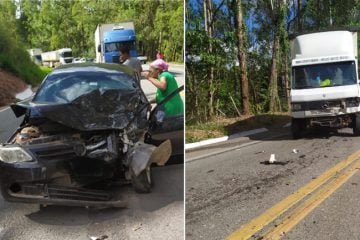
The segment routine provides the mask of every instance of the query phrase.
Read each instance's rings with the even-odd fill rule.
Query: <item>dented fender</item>
[[[157,147],[153,145],[147,144],[143,142],[137,142],[134,146],[130,148],[127,155],[127,159],[129,163],[129,167],[132,173],[137,176],[148,167],[151,163],[155,163],[160,166],[163,166],[169,159],[171,155],[172,149],[170,140],[167,140],[161,144]]]

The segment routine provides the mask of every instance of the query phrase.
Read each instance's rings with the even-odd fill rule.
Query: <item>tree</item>
[[[247,69],[245,43],[245,37],[243,20],[242,7],[241,0],[237,0],[238,13],[237,18],[237,23],[238,29],[237,27],[238,39],[238,56],[240,65],[241,77],[242,100],[242,105],[243,109],[242,110],[244,115],[248,115],[250,113],[249,104],[249,90],[247,74]]]

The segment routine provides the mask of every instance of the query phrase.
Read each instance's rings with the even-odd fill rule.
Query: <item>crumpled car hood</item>
[[[16,116],[21,115],[21,110],[28,108],[31,110],[31,115],[41,116],[69,127],[83,131],[91,130],[122,129],[129,125],[134,119],[146,119],[147,111],[149,104],[138,90],[106,90],[104,91],[96,90],[81,96],[69,103],[60,104],[56,103],[47,104],[32,102],[29,104],[21,104],[13,105],[12,108]]]

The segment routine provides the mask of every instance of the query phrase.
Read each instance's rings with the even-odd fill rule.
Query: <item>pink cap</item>
[[[168,69],[169,65],[163,60],[162,59],[158,59],[154,61],[149,65],[152,67],[159,69],[163,71],[168,71]]]

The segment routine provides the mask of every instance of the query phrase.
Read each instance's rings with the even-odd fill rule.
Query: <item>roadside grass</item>
[[[291,119],[288,113],[275,113],[273,114],[263,114],[246,116],[234,118],[219,118],[209,122],[205,123],[190,124],[186,123],[186,143],[198,142],[198,141],[230,135],[240,132],[264,127],[270,129],[282,128],[283,126],[291,121]]]

